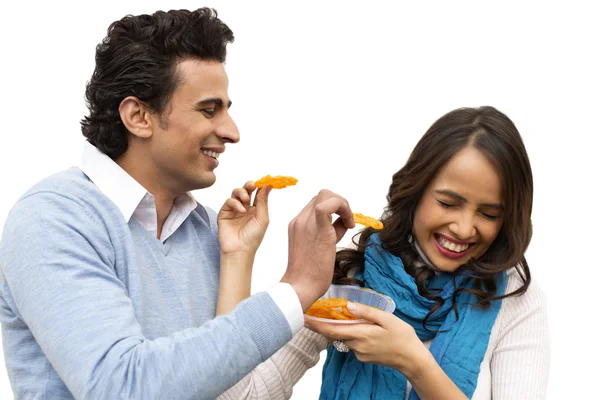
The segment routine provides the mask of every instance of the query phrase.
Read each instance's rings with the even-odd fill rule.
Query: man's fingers
[[[292,219],[288,225],[288,235],[291,235],[297,225],[302,223],[311,216],[311,213],[318,196],[314,196],[303,208],[297,216]]]
[[[354,223],[351,209],[347,201],[343,198],[339,196],[333,196],[321,201],[318,201],[315,207],[317,222],[320,224],[331,224],[332,218],[332,214],[338,214],[346,228],[354,228]]]
[[[333,226],[335,230],[336,234],[336,243],[338,243],[344,236],[349,228],[346,224],[347,222],[345,221],[340,217],[334,221]]]

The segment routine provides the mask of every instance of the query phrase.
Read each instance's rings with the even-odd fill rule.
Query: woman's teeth
[[[464,251],[470,246],[467,244],[456,244],[447,240],[444,238],[438,235],[437,239],[438,243],[448,250],[459,253]]]
[[[216,159],[219,157],[219,153],[218,153],[211,151],[201,150],[202,154],[212,157]]]

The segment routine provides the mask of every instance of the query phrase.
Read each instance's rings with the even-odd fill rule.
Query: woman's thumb
[[[260,189],[256,196],[255,203],[254,205],[256,206],[259,219],[268,221],[269,216],[268,213],[268,196],[272,189],[271,185],[261,189]]]
[[[386,313],[374,307],[368,306],[360,303],[354,302],[349,301],[346,306],[347,309],[353,316],[380,324],[382,320],[382,314]]]

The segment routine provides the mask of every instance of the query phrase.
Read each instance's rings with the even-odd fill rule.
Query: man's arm
[[[21,200],[7,220],[0,249],[2,268],[18,315],[28,326],[45,355],[75,398],[98,399],[212,399],[241,379],[255,367],[291,339],[292,335],[285,317],[268,294],[260,293],[243,302],[230,314],[168,336],[150,340],[143,335],[126,289],[114,272],[115,255],[111,241],[124,239],[109,236],[105,225],[87,208],[73,200],[54,193],[40,193]]]

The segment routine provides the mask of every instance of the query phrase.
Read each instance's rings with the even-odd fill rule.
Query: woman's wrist
[[[218,298],[217,302],[216,315],[222,315],[230,312],[242,301],[250,296],[252,269],[254,258],[254,253],[239,252],[234,253],[221,253],[220,266],[220,277]]]
[[[413,351],[411,353],[408,357],[403,357],[403,361],[402,365],[397,365],[396,369],[400,372],[411,382],[416,381],[420,379],[438,366],[438,365],[433,356],[417,336],[415,342],[411,347]]]
[[[445,398],[446,399],[467,400],[467,398],[451,379],[444,372],[428,349],[423,344],[424,352],[420,351],[413,361],[410,366],[401,371],[405,376],[421,399],[425,400]]]
[[[222,271],[232,269],[235,271],[239,271],[241,269],[251,269],[255,258],[255,252],[241,252],[225,253],[221,252],[220,257],[220,266]]]

